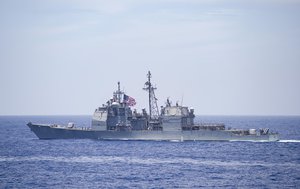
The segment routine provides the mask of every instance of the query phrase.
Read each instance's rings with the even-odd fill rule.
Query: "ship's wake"
[[[277,142],[286,143],[300,143],[300,140],[280,140]]]

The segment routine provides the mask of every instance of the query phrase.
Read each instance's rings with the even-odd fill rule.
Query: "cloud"
[[[47,26],[32,28],[32,35],[45,36],[57,36],[61,35],[74,34],[82,31],[97,25],[97,22],[93,21],[83,21],[79,22],[63,24],[59,24],[55,25]]]
[[[204,13],[205,14],[215,16],[213,15],[220,16],[237,16],[242,14],[243,13],[239,10],[237,9],[214,9],[210,10]]]
[[[118,1],[114,0],[108,1],[88,0],[83,1],[81,0],[67,0],[63,3],[70,5],[71,9],[80,10],[85,12],[86,11],[97,12],[103,14],[110,14],[108,15],[119,14],[125,12],[129,10],[131,6],[131,3],[128,3],[128,1]],[[65,7],[66,9],[69,7]]]

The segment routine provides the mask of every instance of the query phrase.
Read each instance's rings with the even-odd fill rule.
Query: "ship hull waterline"
[[[35,134],[39,139],[85,139],[108,140],[143,140],[166,141],[263,141],[261,142],[268,141],[270,142],[279,140],[278,134],[258,135],[238,135],[234,134],[228,130],[219,131],[199,130],[172,131],[152,131],[148,130],[134,131],[99,131],[82,128],[65,128],[51,127],[51,125],[28,124],[28,126]]]

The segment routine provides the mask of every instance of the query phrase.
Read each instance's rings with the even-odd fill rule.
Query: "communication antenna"
[[[157,88],[152,85],[151,80],[151,74],[149,70],[147,76],[148,80],[145,84],[145,86],[146,87],[142,88],[148,92],[149,108],[149,120],[155,120],[159,118],[159,112],[157,104],[157,98],[155,96],[155,92],[154,92]]]

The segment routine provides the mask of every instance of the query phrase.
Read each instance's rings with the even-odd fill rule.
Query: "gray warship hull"
[[[107,140],[139,140],[172,141],[278,141],[279,139],[278,134],[274,133],[266,135],[259,135],[255,134],[251,135],[241,135],[233,133],[231,130],[221,130],[217,131],[203,130],[194,130],[172,131],[163,131],[159,130],[155,131],[151,130],[129,131],[97,131],[85,128],[76,128],[54,127],[51,125],[35,124],[29,123],[28,126],[36,135],[40,139],[84,139]]]

